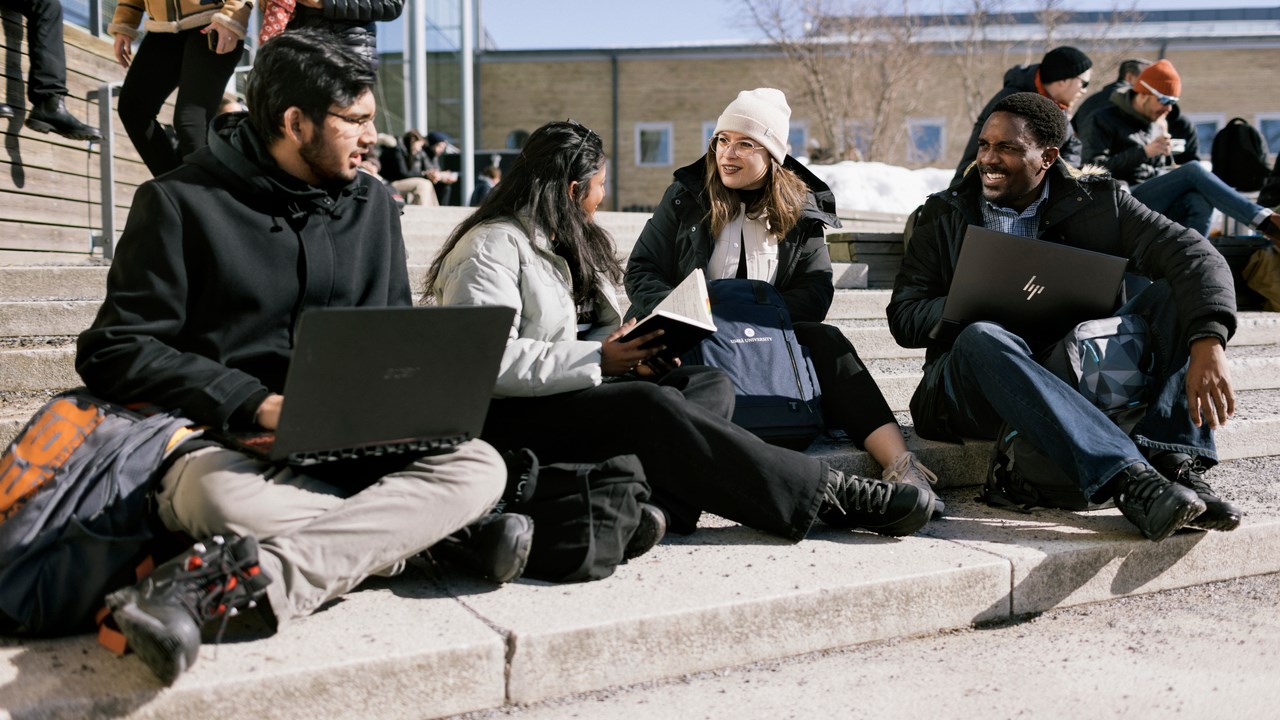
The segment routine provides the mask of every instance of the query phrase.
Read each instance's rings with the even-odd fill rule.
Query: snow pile
[[[927,168],[915,170],[876,162],[845,161],[832,165],[808,165],[811,171],[830,186],[835,196],[838,212],[843,215],[855,211],[866,211],[907,214],[923,203],[928,194],[947,188],[954,169]]]

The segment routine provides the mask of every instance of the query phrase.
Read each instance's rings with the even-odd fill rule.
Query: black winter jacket
[[[1040,239],[1130,259],[1128,271],[1170,282],[1178,311],[1183,342],[1205,333],[1219,337],[1225,344],[1236,328],[1235,295],[1231,272],[1220,254],[1203,237],[1146,208],[1106,175],[1080,175],[1059,161],[1049,171],[1050,190],[1041,211]],[[957,437],[931,398],[938,397],[942,362],[954,339],[954,328],[944,328],[941,318],[967,225],[981,225],[981,187],[976,173],[970,173],[961,184],[928,197],[898,273],[887,312],[890,329],[899,346],[927,349],[923,379],[910,405],[916,427],[922,437],[953,440]]]
[[[982,128],[997,104],[1007,96],[1020,92],[1037,92],[1035,80],[1039,67],[1039,63],[1027,66],[1016,66],[1006,71],[1003,88],[993,96],[981,112],[974,125],[963,155],[950,184],[954,185],[962,179],[967,169],[977,159],[979,138]],[[1060,155],[1067,164],[1073,167],[1080,167],[1082,160],[1081,142],[1068,122],[1066,136],[1060,148]]]
[[[318,27],[327,29],[339,35],[342,40],[367,58],[376,66],[377,62],[376,29],[374,23],[394,21],[402,14],[405,0],[324,0],[322,8],[313,8],[299,5],[288,25],[289,30],[304,27]]]
[[[1106,167],[1114,178],[1135,186],[1156,175],[1162,167],[1186,163],[1198,159],[1200,153],[1197,134],[1193,126],[1184,118],[1176,104],[1165,120],[1169,136],[1187,141],[1185,151],[1173,157],[1162,155],[1151,158],[1146,157],[1145,145],[1164,131],[1157,125],[1141,115],[1132,106],[1132,91],[1123,88],[1112,94],[1110,106],[1102,108],[1085,120],[1082,135],[1085,157],[1088,162]]]
[[[182,167],[139,186],[108,279],[108,293],[94,324],[79,337],[76,367],[91,393],[118,403],[149,402],[215,428],[251,428],[254,412],[269,392],[281,392],[293,347],[294,332],[302,312],[313,307],[407,306],[412,304],[398,210],[384,185],[364,172],[344,187],[327,191],[314,188],[280,170],[242,113],[215,118],[209,145],[187,157]]]
[[[627,318],[647,316],[692,270],[706,267],[713,252],[716,238],[712,236],[709,221],[710,206],[704,191],[705,159],[699,158],[696,162],[677,170],[654,215],[647,223],[632,251],[625,274],[625,287],[631,305]],[[778,245],[778,271],[773,283],[786,302],[792,320],[820,322],[825,318],[834,294],[830,256],[825,243],[824,226],[840,227],[833,194],[827,185],[792,157],[787,155],[784,167],[796,173],[809,187],[810,195],[797,225]]]

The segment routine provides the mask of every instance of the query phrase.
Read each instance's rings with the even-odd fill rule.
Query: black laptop
[[[1109,316],[1116,308],[1127,259],[1046,241],[1032,239],[971,225],[967,229],[943,312],[943,321],[963,325],[978,321],[992,321],[1025,338],[1057,340],[1082,321]]]
[[[282,412],[276,432],[221,438],[238,449],[272,461],[304,466],[341,460],[398,454],[417,455],[446,450],[480,435],[514,315],[513,308],[452,306],[448,307],[334,308],[308,311],[302,316],[295,337],[295,348],[286,379]]]

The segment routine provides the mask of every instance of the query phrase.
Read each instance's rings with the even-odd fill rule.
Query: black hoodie
[[[709,221],[710,206],[704,189],[705,159],[700,157],[696,162],[674,172],[675,180],[667,190],[653,216],[647,223],[634,247],[626,268],[625,286],[631,305],[626,317],[644,317],[694,269],[705,268],[711,257],[716,239],[712,236]],[[833,194],[828,186],[792,157],[786,156],[784,167],[796,173],[811,190],[798,223],[779,244],[777,273],[773,283],[786,303],[792,320],[820,322],[824,319],[834,295],[830,257],[825,244],[824,226],[840,227]]]
[[[91,393],[119,403],[147,402],[216,428],[250,428],[257,407],[269,392],[281,392],[293,347],[293,335],[302,311],[313,308],[411,305],[411,296],[398,211],[383,184],[363,173],[345,186],[328,190],[314,188],[280,170],[243,113],[216,118],[206,147],[190,155],[182,166],[138,187],[108,278],[108,293],[93,325],[79,337],[76,367]]]

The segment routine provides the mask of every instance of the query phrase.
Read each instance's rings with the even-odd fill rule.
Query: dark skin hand
[[[1231,383],[1225,351],[1220,341],[1215,338],[1200,338],[1190,345],[1190,359],[1186,379],[1189,415],[1195,426],[1200,427],[1207,422],[1210,428],[1217,428],[1225,424],[1235,411],[1235,398]]]
[[[646,366],[666,346],[658,346],[642,349],[641,346],[660,336],[664,331],[658,330],[627,342],[621,342],[620,339],[633,328],[637,321],[632,319],[621,326],[607,337],[602,344],[601,353],[601,371],[604,376],[620,376],[632,371],[639,371],[640,363],[645,362]]]

